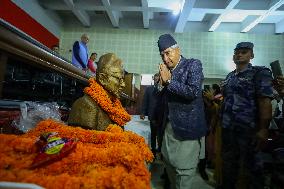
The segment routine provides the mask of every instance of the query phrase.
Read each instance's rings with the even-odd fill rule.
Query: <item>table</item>
[[[147,143],[149,147],[151,143],[151,137],[150,122],[147,117],[143,120],[141,120],[139,115],[132,115],[132,117],[131,121],[128,122],[124,127],[126,131],[131,131],[143,137],[144,138],[146,143]]]

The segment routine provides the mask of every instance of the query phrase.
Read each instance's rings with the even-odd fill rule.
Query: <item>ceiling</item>
[[[98,26],[103,27],[128,28],[163,29],[179,33],[194,31],[205,32],[223,32],[274,33],[278,34],[284,32],[284,0],[127,0],[38,0],[42,7],[57,14],[62,23],[75,23],[84,27]]]

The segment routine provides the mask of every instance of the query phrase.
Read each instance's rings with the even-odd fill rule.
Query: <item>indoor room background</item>
[[[279,60],[283,71],[284,69],[284,35],[255,34],[235,33],[208,32],[190,33],[171,33],[175,38],[182,50],[182,54],[187,58],[193,57],[202,60],[205,78],[205,84],[213,83],[225,77],[230,71],[234,70],[235,64],[231,61],[235,46],[238,42],[245,41],[250,41],[254,43],[254,51],[255,57],[252,61],[253,65],[265,66],[270,67],[269,65],[272,61]],[[95,51],[100,56],[108,52],[115,52],[124,62],[124,67],[128,72],[142,74],[154,74],[157,70],[158,65],[161,61],[157,45],[158,37],[167,31],[136,29],[121,29],[99,28],[94,27],[88,28],[84,28],[70,25],[63,28],[61,32],[60,42],[61,54],[65,57],[71,60],[71,51],[74,41],[80,40],[80,36],[84,33],[89,34],[90,38],[88,45],[89,53]]]

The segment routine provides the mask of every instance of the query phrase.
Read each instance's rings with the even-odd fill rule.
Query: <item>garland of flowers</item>
[[[74,176],[64,173],[57,175],[50,174],[48,175],[44,175],[33,170],[27,170],[17,169],[9,170],[1,169],[0,175],[1,181],[15,182],[34,183],[48,189],[60,189],[64,188],[81,189],[100,188],[98,189],[117,188],[145,189],[150,189],[150,180],[146,181],[142,178],[136,176],[132,173],[127,171],[124,167],[118,166],[111,167],[103,167],[99,169],[92,169],[89,173],[82,176]]]
[[[35,128],[23,135],[23,137],[27,138],[31,138],[34,140],[43,133],[48,132],[58,132],[60,137],[75,138],[84,143],[88,143],[108,145],[110,143],[117,142],[115,143],[124,142],[134,144],[140,149],[139,153],[142,154],[147,162],[151,162],[153,158],[153,155],[145,142],[144,138],[130,131],[123,131],[122,128],[114,124],[110,124],[106,129],[106,131],[87,130],[79,127],[74,127],[68,126],[62,123],[50,119],[39,122]]]
[[[0,181],[23,182],[34,183],[47,188],[120,188],[146,189],[150,189],[150,174],[146,167],[144,161],[153,161],[153,156],[150,150],[144,142],[143,138],[131,132],[123,131],[118,125],[111,125],[104,131],[85,130],[78,127],[70,127],[58,122],[51,120],[46,120],[41,122],[33,129],[27,133],[21,136],[0,134]],[[30,170],[29,168],[38,153],[35,144],[35,140],[41,133],[51,131],[57,132],[61,137],[74,138],[80,139],[75,149],[60,161],[56,161],[45,166]]]
[[[50,174],[55,175],[66,173],[72,176],[83,176],[87,173],[94,169],[98,169],[102,167],[111,167],[114,165],[125,167],[130,172],[136,176],[145,177],[143,180],[147,180],[149,176],[149,172],[145,168],[143,155],[138,152],[140,151],[138,147],[132,144],[120,143],[112,143],[111,145],[105,146],[94,144],[85,144],[78,142],[76,149],[70,153],[70,154],[59,161],[55,161],[47,166],[36,169],[35,172],[40,173],[46,175]],[[15,150],[12,145],[16,145],[22,141],[23,137],[16,137],[12,135],[0,135],[2,140],[0,146],[1,159],[0,166],[1,169],[12,170],[29,169],[37,153],[38,152],[33,150],[32,149],[33,153],[26,153],[27,151],[31,151],[32,146],[34,146],[34,140],[30,139],[23,141],[28,146],[23,146],[19,149]],[[13,142],[14,139],[17,142]]]
[[[90,86],[84,88],[84,93],[89,95],[108,115],[112,121],[113,120],[116,123],[121,126],[125,125],[129,120],[130,122],[131,117],[125,110],[122,106],[120,100],[117,98],[111,99],[103,87],[96,82],[94,78],[90,78],[89,81]]]

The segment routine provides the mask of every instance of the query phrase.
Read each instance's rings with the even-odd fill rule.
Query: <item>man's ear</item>
[[[177,49],[177,53],[181,54],[181,50],[178,46]]]
[[[98,78],[100,83],[104,86],[108,83],[108,79],[107,74],[103,73],[99,73],[99,77]]]
[[[252,51],[251,55],[251,59],[255,58],[254,57],[254,53]]]

